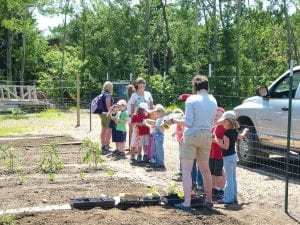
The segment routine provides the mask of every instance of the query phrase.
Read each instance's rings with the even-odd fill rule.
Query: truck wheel
[[[238,140],[237,143],[237,154],[239,159],[239,163],[242,165],[249,166],[253,166],[256,161],[256,151],[259,145],[257,137],[255,128],[252,126],[248,126],[242,125],[241,128],[242,131],[245,127],[249,127],[249,131],[246,136],[243,140]]]

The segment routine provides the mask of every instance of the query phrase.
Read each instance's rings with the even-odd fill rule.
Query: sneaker
[[[147,154],[144,154],[143,157],[143,162],[148,162],[148,159]]]
[[[125,157],[125,152],[119,151],[118,155],[121,157]]]
[[[137,161],[138,163],[142,162],[142,155],[138,155],[137,157]]]
[[[149,163],[154,164],[156,163],[156,160],[155,159],[151,159],[150,158]]]
[[[166,170],[166,167],[163,165],[158,164],[154,164],[153,167],[154,168],[162,170]]]
[[[116,149],[112,152],[114,155],[117,155],[121,152],[117,149]]]
[[[213,208],[213,204],[214,203],[205,201],[203,206],[209,208],[209,209]]]

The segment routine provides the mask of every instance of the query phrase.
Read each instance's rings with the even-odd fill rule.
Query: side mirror
[[[267,87],[263,86],[256,89],[256,95],[258,96],[265,97],[269,96],[268,89]]]

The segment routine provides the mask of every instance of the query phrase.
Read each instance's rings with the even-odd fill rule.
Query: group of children
[[[126,100],[119,100],[116,104],[111,107],[108,114],[110,118],[110,128],[112,128],[112,142],[116,142],[116,150],[112,153],[119,156],[125,156],[126,134],[127,136],[126,124],[128,123],[131,128],[130,143],[129,149],[130,151],[130,160],[137,163],[148,162],[152,164],[156,168],[165,169],[164,156],[164,132],[168,125],[164,124],[165,110],[161,104],[156,105],[153,110],[149,110],[147,103],[141,102],[138,106],[135,113],[130,118],[126,109]]]
[[[113,154],[121,156],[125,156],[126,135],[127,133],[126,127],[128,122],[132,129],[130,144],[130,160],[137,163],[146,162],[151,163],[153,167],[158,168],[165,169],[164,154],[164,131],[170,127],[165,121],[165,110],[163,106],[159,104],[155,105],[154,110],[149,110],[148,106],[145,102],[140,102],[135,112],[130,118],[126,109],[127,104],[125,100],[119,100],[116,104],[112,106],[109,112],[110,119],[110,126],[112,129],[112,141],[116,143],[116,149]],[[248,130],[246,128],[243,133],[239,134],[237,130],[238,124],[232,111],[225,112],[224,109],[219,107],[217,110],[215,122],[212,131],[212,141],[209,162],[213,183],[213,194],[220,203],[234,203],[237,199],[236,164],[236,154],[234,146],[238,138],[243,138]],[[184,127],[176,124],[176,131],[171,135],[175,137],[179,144],[183,138]],[[175,109],[172,114],[173,117],[183,117],[185,113],[180,109]],[[200,172],[198,169],[198,180],[202,181]],[[198,189],[202,185],[198,183]],[[195,181],[197,176],[193,175]],[[194,175],[196,168],[194,168]]]

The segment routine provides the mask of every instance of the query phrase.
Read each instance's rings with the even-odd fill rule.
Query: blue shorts
[[[115,142],[126,142],[126,131],[120,131],[116,130],[115,133]]]

